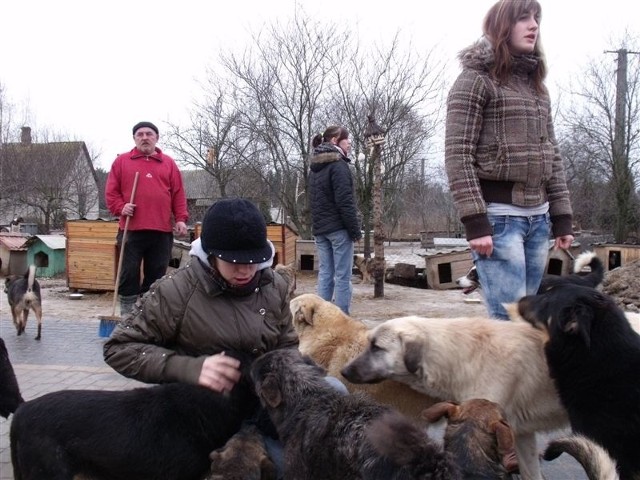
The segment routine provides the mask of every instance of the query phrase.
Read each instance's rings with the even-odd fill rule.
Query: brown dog
[[[222,448],[212,451],[209,457],[211,461],[211,472],[202,480],[276,480],[277,474],[275,466],[268,455],[262,435],[256,426],[251,424],[245,424]]]
[[[366,258],[361,254],[354,254],[354,263],[355,267],[359,270],[362,275],[362,283],[370,283],[371,281],[373,270],[373,258]]]
[[[33,310],[38,324],[37,331],[36,340],[41,340],[42,316],[42,308],[40,286],[38,282],[35,278],[36,266],[31,264],[29,268],[23,277],[15,276],[9,277],[5,279],[5,289],[11,309],[13,320],[18,336],[25,332],[29,311]]]
[[[288,290],[289,298],[292,298],[294,293],[296,289],[296,269],[294,264],[285,265],[281,264],[277,264],[273,269],[280,274],[287,282],[289,287]]]
[[[419,419],[422,411],[435,402],[434,398],[413,389],[405,384],[391,380],[384,381],[376,384],[354,384],[347,381],[341,374],[341,369],[349,362],[368,347],[367,335],[369,330],[365,324],[344,314],[340,308],[316,295],[311,293],[298,296],[291,300],[290,307],[292,312],[294,326],[300,339],[299,348],[302,354],[310,356],[314,361],[327,370],[328,374],[339,378],[347,387],[350,392],[363,391],[381,403],[393,406],[405,415]]]
[[[423,418],[432,424],[445,417],[449,420],[444,435],[444,449],[451,454],[453,460],[457,465],[464,478],[506,480],[511,478],[511,473],[517,472],[518,467],[514,445],[514,435],[504,416],[502,408],[496,403],[483,399],[470,399],[459,404],[452,402],[441,402],[430,407],[423,412]]]

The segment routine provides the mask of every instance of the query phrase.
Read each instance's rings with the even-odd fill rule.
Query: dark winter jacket
[[[234,296],[214,281],[210,269],[193,256],[188,264],[154,283],[133,315],[116,328],[104,346],[105,361],[120,374],[148,383],[180,382],[197,384],[204,360],[208,356],[225,351],[243,351],[256,356],[277,348],[298,346],[298,337],[293,327],[286,281],[269,267],[259,271],[260,279],[254,292],[246,296]]]
[[[313,228],[313,235],[319,235],[328,234],[343,229],[347,230],[351,239],[355,241],[361,238],[361,228],[355,198],[355,191],[353,178],[348,164],[351,160],[342,154],[340,150],[330,143],[323,143],[314,149],[314,153],[311,159],[309,179],[309,189]]]
[[[548,201],[554,237],[572,234],[572,211],[561,158],[553,130],[551,106],[548,94],[537,93],[529,76],[539,63],[535,55],[514,56],[512,74],[508,83],[500,84],[490,76],[489,70],[494,60],[493,46],[484,38],[461,52],[460,57],[463,69],[448,94],[445,151],[445,165],[453,198],[465,228],[468,240],[493,234],[486,213],[486,202],[504,203],[524,207],[538,206]]]

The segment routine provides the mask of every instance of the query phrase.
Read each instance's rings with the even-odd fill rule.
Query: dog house
[[[298,239],[296,242],[296,249],[297,253],[296,268],[301,271],[317,271],[319,264],[314,240],[308,240]]]
[[[421,255],[425,260],[425,272],[428,288],[440,290],[457,288],[456,279],[466,274],[473,264],[470,248],[457,248],[434,250],[428,250],[426,255]]]
[[[594,245],[594,251],[605,266],[605,270],[609,271],[621,266],[625,266],[634,261],[640,259],[640,245],[622,244],[604,243]]]
[[[545,272],[546,274],[555,275],[568,275],[573,273],[573,268],[574,258],[580,254],[580,245],[576,242],[573,243],[568,251],[554,248],[554,241],[551,241],[550,243]]]
[[[66,260],[67,284],[70,289],[76,289],[106,291],[113,291],[117,267],[117,252],[116,237],[118,230],[118,221],[88,220],[75,220],[66,222],[66,235],[67,239]]]
[[[297,266],[296,258],[298,234],[291,226],[285,224],[273,223],[269,223],[267,226],[267,237],[273,244],[276,252],[273,264],[274,266],[278,264],[287,265],[296,263],[296,270]]]
[[[27,248],[25,244],[29,235],[18,233],[0,233],[0,275],[4,276],[15,275],[21,275],[25,273],[27,269]]]
[[[66,269],[66,237],[62,235],[37,235],[29,238],[25,244],[27,247],[27,264],[37,266],[37,276],[50,278],[64,273]]]

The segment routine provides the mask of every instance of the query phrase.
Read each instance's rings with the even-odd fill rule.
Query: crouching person
[[[270,268],[274,257],[274,247],[267,238],[265,221],[261,213],[250,201],[243,199],[222,199],[210,207],[203,220],[201,237],[192,243],[190,263],[155,282],[131,315],[118,325],[104,345],[104,358],[109,365],[124,376],[148,383],[182,382],[200,385],[219,392],[231,391],[240,378],[239,361],[227,355],[225,351],[245,352],[255,357],[272,350],[282,348],[298,348],[298,339],[292,324],[287,281]],[[278,443],[269,438],[264,438],[274,461],[278,463]]]

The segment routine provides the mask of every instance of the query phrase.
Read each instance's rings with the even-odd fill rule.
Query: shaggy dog
[[[518,301],[518,311],[522,317],[536,327],[544,330],[549,336],[544,349],[550,373],[555,382],[562,403],[568,412],[573,431],[593,440],[607,450],[616,462],[622,479],[640,479],[640,384],[638,380],[640,369],[640,335],[634,331],[624,314],[612,298],[592,288],[574,285],[563,285],[551,289],[543,294],[525,297]]]
[[[541,293],[556,285],[570,283],[594,287],[601,285],[604,279],[605,272],[603,263],[594,252],[582,252],[576,259],[573,266],[573,274],[564,276],[554,275],[544,275],[537,293]],[[465,276],[460,277],[456,280],[456,284],[462,288],[464,294],[468,294],[481,287],[476,267],[472,266]],[[586,274],[580,273],[585,267],[589,267],[590,272]]]
[[[548,445],[543,453],[543,458],[548,461],[553,460],[565,452],[571,455],[582,465],[589,480],[619,480],[616,463],[603,448],[585,437],[580,435],[572,435],[552,440]]]
[[[547,335],[522,321],[498,321],[486,318],[435,318],[406,317],[388,320],[369,331],[367,349],[343,369],[342,374],[350,381],[357,383],[372,383],[387,379],[395,379],[429,395],[458,402],[482,397],[501,405],[514,434],[519,467],[523,479],[542,479],[535,437],[535,432],[562,428],[567,425],[567,414],[562,407],[549,373],[542,348]]]
[[[289,298],[292,298],[295,292],[296,288],[296,268],[294,264],[285,265],[281,264],[277,264],[273,269],[277,272],[287,281]]]
[[[371,282],[373,271],[373,258],[367,258],[362,254],[354,254],[353,262],[355,266],[362,275],[362,279],[361,283],[367,284]]]
[[[350,392],[363,391],[379,402],[390,405],[404,414],[414,418],[420,418],[423,410],[434,403],[434,399],[413,389],[405,384],[391,380],[369,385],[365,384],[356,384],[349,382],[342,376],[341,371],[346,364],[366,349],[368,328],[365,324],[345,314],[339,307],[314,294],[303,294],[291,300],[290,305],[294,325],[299,337],[299,349],[303,355],[308,355],[331,375],[340,379]]]
[[[6,418],[11,414],[15,412],[19,405],[23,403],[24,401],[21,395],[19,387],[12,364],[11,364],[6,346],[3,339],[0,337],[0,416]]]
[[[79,474],[85,477],[101,479],[146,479],[201,480],[210,467],[209,455],[212,450],[222,447],[239,429],[243,420],[252,415],[259,403],[245,374],[245,380],[238,383],[230,394],[222,394],[196,385],[173,383],[122,391],[68,390],[50,393],[22,404],[14,414],[10,429],[11,457],[16,480],[68,480]]]
[[[459,404],[451,402],[441,402],[425,410],[422,416],[430,423],[436,422],[443,418],[447,418],[447,425],[444,436],[444,447],[451,455],[465,479],[483,479],[506,480],[511,478],[511,473],[517,472],[518,468],[514,446],[514,438],[513,433],[505,418],[502,408],[496,403],[483,399],[471,399]]]
[[[39,282],[35,279],[36,265],[31,265],[23,277],[16,277],[14,276],[5,278],[5,290],[11,310],[14,324],[18,335],[24,333],[26,327],[29,311],[32,309],[38,322],[36,340],[41,340],[42,316],[41,295]]]
[[[371,480],[416,479],[435,479],[450,480],[458,478],[455,468],[451,466],[447,455],[415,425],[412,431],[417,443],[412,447],[420,452],[410,457],[410,463],[400,466],[386,456],[379,454],[367,438],[366,431],[372,421],[391,411],[390,407],[379,404],[360,394],[343,395],[324,380],[325,371],[308,357],[303,358],[299,351],[294,349],[281,349],[269,352],[256,359],[252,367],[252,376],[258,396],[269,414],[284,445],[284,477],[288,480],[337,480],[366,478]]]
[[[247,423],[221,448],[213,451],[209,456],[211,463],[211,471],[203,480],[276,480],[277,476],[276,467],[268,456],[261,431],[255,425]]]

